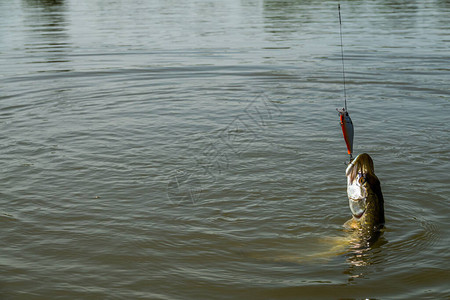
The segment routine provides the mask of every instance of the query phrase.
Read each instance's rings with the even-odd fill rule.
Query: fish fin
[[[345,222],[343,226],[344,226],[344,229],[350,230],[354,230],[359,228],[359,225],[357,221],[353,218]]]

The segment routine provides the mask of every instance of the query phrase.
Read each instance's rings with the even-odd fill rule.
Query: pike
[[[372,243],[378,238],[380,231],[384,226],[385,221],[384,212],[384,200],[379,179],[375,174],[373,160],[368,154],[364,153],[357,156],[348,166],[346,170],[347,182],[347,192],[350,209],[352,213],[352,218],[344,224],[344,227],[351,230],[355,230],[359,241],[365,243]]]

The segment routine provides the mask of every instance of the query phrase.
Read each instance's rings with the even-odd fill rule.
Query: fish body
[[[287,263],[301,263],[321,261],[326,261],[338,255],[345,255],[349,253],[355,253],[355,258],[349,261],[353,264],[359,266],[364,263],[361,253],[367,249],[376,241],[377,241],[385,222],[384,211],[384,201],[379,180],[375,174],[373,160],[369,155],[364,153],[359,155],[351,161],[346,170],[347,180],[347,192],[349,200],[349,204],[353,217],[343,225],[349,233],[344,236],[339,236],[321,237],[308,243],[308,245],[314,245],[310,250],[312,252],[304,251],[299,251],[297,245],[292,249],[283,249],[284,251],[249,252],[245,251],[241,252],[246,256],[255,259]]]
[[[356,231],[359,241],[366,243],[372,243],[378,238],[380,231],[383,227],[385,222],[384,211],[384,202],[379,179],[375,174],[373,160],[368,154],[364,153],[357,156],[348,166],[346,170],[347,182],[347,192],[350,209],[353,215],[352,219],[346,222],[345,227]]]

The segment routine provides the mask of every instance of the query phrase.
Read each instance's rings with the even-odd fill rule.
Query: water
[[[343,106],[337,6],[335,1],[107,1],[19,0],[0,3],[0,148],[1,152],[0,211],[0,299],[419,299],[449,298],[449,130],[449,1],[341,1],[346,62],[348,106],[355,125],[355,153],[367,152],[373,157],[385,198],[386,230],[380,240],[367,251],[348,250],[312,259],[318,253],[326,252],[335,240],[343,237],[342,224],[351,217],[346,198],[345,162],[347,158],[335,108]]]

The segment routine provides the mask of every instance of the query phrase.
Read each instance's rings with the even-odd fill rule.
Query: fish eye
[[[366,179],[364,175],[361,175],[358,179],[359,184],[362,185],[366,182]]]

